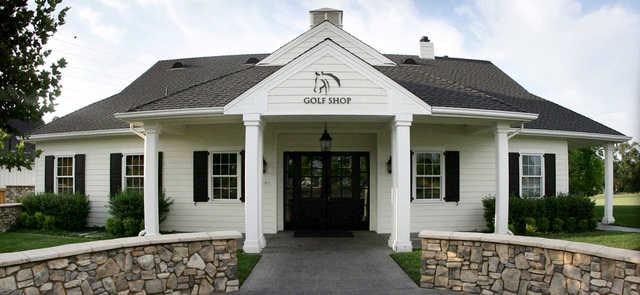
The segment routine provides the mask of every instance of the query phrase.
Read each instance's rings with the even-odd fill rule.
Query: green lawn
[[[421,250],[415,250],[411,252],[401,253],[395,253],[391,254],[392,259],[400,266],[415,283],[419,285],[420,278],[421,274],[420,275],[421,257]]]
[[[260,259],[261,256],[258,254],[252,254],[246,253],[241,250],[237,250],[238,266],[238,273],[237,273],[241,286]]]
[[[640,193],[622,193],[614,195],[614,211],[615,225],[634,227],[640,228]],[[596,204],[596,216],[600,221],[604,213],[604,196],[602,194],[591,197]]]
[[[47,233],[35,231],[17,231],[15,232],[10,232],[0,233],[0,253],[12,252],[43,248],[56,246],[66,244],[87,242],[96,240],[98,238],[90,238],[81,236],[77,234],[64,233],[60,232],[52,233]]]

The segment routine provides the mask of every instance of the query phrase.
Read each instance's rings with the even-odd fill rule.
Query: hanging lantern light
[[[331,137],[327,131],[326,126],[326,122],[325,125],[324,131],[320,139],[321,149],[322,152],[326,152],[330,151],[332,142],[332,138]]]

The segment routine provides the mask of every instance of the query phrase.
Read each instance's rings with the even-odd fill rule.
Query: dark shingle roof
[[[223,107],[238,96],[279,69],[275,66],[257,66],[245,63],[250,57],[265,58],[266,54],[207,57],[159,61],[120,93],[86,107],[54,121],[35,131],[34,134],[87,130],[126,128],[127,124],[114,118],[113,114],[117,112],[209,107]],[[375,68],[432,106],[485,109],[535,113],[539,113],[539,118],[524,125],[529,128],[597,133],[618,135],[622,134],[597,122],[554,103],[531,94],[492,63],[487,61],[455,58],[437,58],[433,60],[427,60],[411,55],[384,55],[399,65],[394,67],[377,67]],[[168,69],[178,60],[185,65],[184,69]],[[416,65],[402,64],[408,58],[415,60]]]

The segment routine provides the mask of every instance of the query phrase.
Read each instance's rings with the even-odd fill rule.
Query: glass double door
[[[365,152],[285,152],[284,157],[284,165],[285,229],[330,229],[363,230],[368,229],[369,185],[370,172],[369,163],[369,154]]]

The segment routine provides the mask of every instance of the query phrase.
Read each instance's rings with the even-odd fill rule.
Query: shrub
[[[44,219],[41,228],[45,230],[51,230],[55,229],[55,225],[56,221],[55,217],[54,217],[50,215],[44,215]]]
[[[536,233],[537,231],[536,225],[536,221],[535,219],[531,217],[528,217],[524,219],[526,233],[531,234]]]
[[[42,228],[44,221],[44,216],[48,215],[52,217],[55,228],[66,230],[79,230],[85,227],[87,218],[89,211],[89,202],[86,196],[78,194],[65,194],[43,193],[37,193],[24,196],[20,200],[26,213],[34,216],[36,224],[32,224],[32,227]],[[36,217],[37,213],[44,215]]]
[[[34,227],[38,229],[42,229],[44,223],[45,217],[45,215],[41,212],[36,212],[34,215]]]
[[[109,202],[109,211],[112,217],[107,222],[107,231],[114,235],[121,236],[136,236],[144,227],[144,194],[134,191],[125,191],[113,196]],[[167,197],[163,192],[158,198],[159,214],[160,222],[164,221],[168,215],[169,209],[173,201]]]
[[[34,228],[34,221],[33,216],[25,212],[22,212],[19,217],[18,224],[19,227],[28,228]]]
[[[509,229],[516,234],[524,234],[536,232],[565,232],[588,231],[593,230],[597,224],[597,219],[594,223],[595,209],[595,205],[588,197],[580,196],[559,196],[555,197],[535,198],[522,198],[512,197],[509,201]],[[493,231],[495,208],[495,198],[491,197],[487,197],[482,200],[484,211],[484,216],[486,224],[489,230]],[[580,225],[578,220],[585,220]],[[536,221],[532,222],[528,217]]]
[[[536,226],[539,232],[544,233],[545,233],[549,232],[550,226],[550,222],[548,218],[546,217],[540,217],[537,221]]]
[[[576,232],[577,228],[577,225],[576,218],[572,217],[568,217],[565,224],[565,231],[571,233]]]
[[[105,230],[109,233],[116,236],[120,235],[124,232],[123,229],[122,220],[116,217],[110,217],[107,221],[106,223]]]
[[[554,221],[551,227],[551,231],[555,233],[558,233],[563,231],[565,222],[561,219],[557,217],[553,219],[555,220]]]

